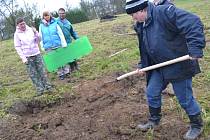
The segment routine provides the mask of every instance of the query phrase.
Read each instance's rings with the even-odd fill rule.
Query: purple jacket
[[[26,30],[25,31],[21,31],[18,27],[16,27],[16,31],[14,35],[14,45],[16,50],[23,62],[23,63],[27,62],[27,57],[32,56],[36,56],[34,55],[40,54],[40,51],[38,46],[39,40],[38,32],[34,33],[32,29],[28,26],[26,26]]]

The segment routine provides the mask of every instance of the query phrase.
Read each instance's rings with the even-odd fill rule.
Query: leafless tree
[[[9,24],[9,26],[14,27],[15,27],[15,18],[16,20],[15,12],[18,6],[17,5],[16,1],[14,0],[0,0],[0,7],[1,7],[0,11],[0,15],[2,19],[5,19],[7,24]],[[15,31],[15,28],[9,28],[13,31]]]
[[[23,0],[23,4],[22,8],[19,8],[19,6],[16,0],[0,0],[0,8],[1,6],[0,13],[0,17],[1,21],[0,28],[0,35],[2,39],[6,39],[13,36],[14,31],[15,33],[16,25],[16,18],[20,17],[24,17],[27,24],[32,25],[33,25],[33,21],[34,17],[38,15],[38,11],[36,5],[34,4],[30,5],[26,3]]]
[[[82,9],[86,11],[85,12],[89,15],[88,16],[92,17],[96,17],[97,16],[99,18],[106,15],[120,14],[125,12],[124,8],[125,6],[125,1],[127,0],[81,0],[81,3],[80,4]]]

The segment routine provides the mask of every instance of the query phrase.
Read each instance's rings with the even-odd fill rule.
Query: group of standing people
[[[40,96],[45,92],[50,92],[55,88],[50,83],[47,78],[42,57],[40,53],[39,44],[40,43],[41,48],[47,53],[51,51],[55,50],[61,47],[66,47],[72,42],[72,38],[76,40],[80,37],[77,34],[74,30],[70,22],[66,19],[65,12],[65,8],[61,8],[58,10],[59,18],[53,18],[49,11],[44,11],[41,22],[39,28],[39,32],[33,27],[27,26],[23,18],[21,17],[16,20],[16,30],[14,36],[14,45],[17,52],[22,60],[22,62],[26,65],[27,71],[33,83],[36,88],[36,96]],[[76,60],[58,69],[57,73],[60,80],[62,80],[72,72],[75,70],[78,70],[78,65]]]

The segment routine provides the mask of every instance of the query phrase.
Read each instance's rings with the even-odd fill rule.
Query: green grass
[[[139,61],[139,55],[137,45],[137,36],[122,36],[117,34],[133,32],[132,26],[133,22],[130,16],[122,14],[115,20],[107,22],[99,22],[99,20],[94,20],[77,24],[73,26],[80,36],[87,35],[94,49],[90,55],[85,57],[80,60],[80,64],[81,70],[73,74],[73,77],[79,80],[86,80],[98,78],[116,72],[127,72],[131,70],[131,67]],[[0,104],[0,113],[0,117],[4,117],[8,115],[4,111],[11,106],[16,100],[23,100],[30,101],[35,93],[34,88],[26,72],[26,68],[22,63],[13,46],[13,40],[9,40],[0,42]],[[194,78],[193,85],[196,89],[197,93],[197,97],[202,107],[205,124],[205,136],[210,135],[210,94],[209,90],[210,76],[210,50],[208,45],[204,51],[205,55],[204,59],[201,60],[202,73]],[[183,8],[200,16],[206,28],[210,27],[210,13],[209,15],[210,2],[202,0],[175,0],[178,7]],[[45,95],[37,100],[42,100],[50,103],[62,97],[62,93],[67,93],[72,94],[72,83],[64,83],[57,80],[56,74],[49,74],[50,79],[60,90],[59,94],[52,96]],[[108,56],[126,48],[129,50],[110,58]],[[210,40],[210,32],[206,31],[206,38]]]
[[[120,25],[120,26],[124,25],[126,30],[125,32],[131,32],[131,26],[127,22],[131,23],[131,18],[126,15],[121,15],[118,19],[111,22],[100,23],[99,20],[95,20],[82,23],[75,25],[75,28],[81,36],[86,34],[89,38],[94,50],[92,54],[80,60],[80,64],[81,70],[73,74],[74,77],[78,79],[94,79],[110,73],[121,71],[129,71],[130,67],[130,63],[137,63],[139,57],[138,54],[138,50],[136,49],[137,43],[136,37],[129,38],[130,41],[126,40],[127,36],[116,36],[118,31],[114,32],[112,31],[116,28]],[[17,100],[30,100],[35,94],[35,90],[27,74],[25,65],[22,62],[16,52],[13,46],[13,40],[7,40],[1,42],[0,59],[0,101],[4,104],[1,108],[1,114],[5,114],[4,111],[9,107]],[[56,74],[49,74],[50,79],[60,90],[60,94],[67,93],[72,94],[71,89],[73,85],[70,83],[65,82],[65,85],[57,79]],[[114,57],[110,58],[108,56],[127,47],[128,49],[127,51]],[[122,32],[120,28],[118,32]],[[44,97],[48,99],[48,96]]]

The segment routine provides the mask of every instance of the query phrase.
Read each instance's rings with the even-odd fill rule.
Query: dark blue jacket
[[[140,55],[141,53],[140,57],[142,55],[140,49],[140,48],[142,41],[143,37],[142,39],[143,35],[143,23],[137,22],[136,23],[134,26],[134,29],[136,32],[138,36],[139,47]],[[173,5],[172,1],[171,3],[170,0],[160,0],[158,4],[158,5],[155,6],[164,5],[171,5],[172,4]],[[143,67],[141,65],[141,59],[138,64],[138,68],[139,68]]]
[[[156,7],[150,3],[147,9],[147,19],[143,27],[143,36],[140,45],[142,68],[145,67],[163,62],[183,56],[188,54],[195,58],[200,58],[204,55],[202,50],[205,46],[205,38],[203,30],[203,25],[198,16],[183,10],[179,9],[172,5],[161,5]],[[172,81],[183,80],[191,77],[200,72],[200,69],[197,60],[188,60],[181,62],[160,68],[159,70],[163,76],[166,81]]]
[[[159,0],[161,1],[157,4],[160,5],[173,4],[171,1],[172,0]]]

